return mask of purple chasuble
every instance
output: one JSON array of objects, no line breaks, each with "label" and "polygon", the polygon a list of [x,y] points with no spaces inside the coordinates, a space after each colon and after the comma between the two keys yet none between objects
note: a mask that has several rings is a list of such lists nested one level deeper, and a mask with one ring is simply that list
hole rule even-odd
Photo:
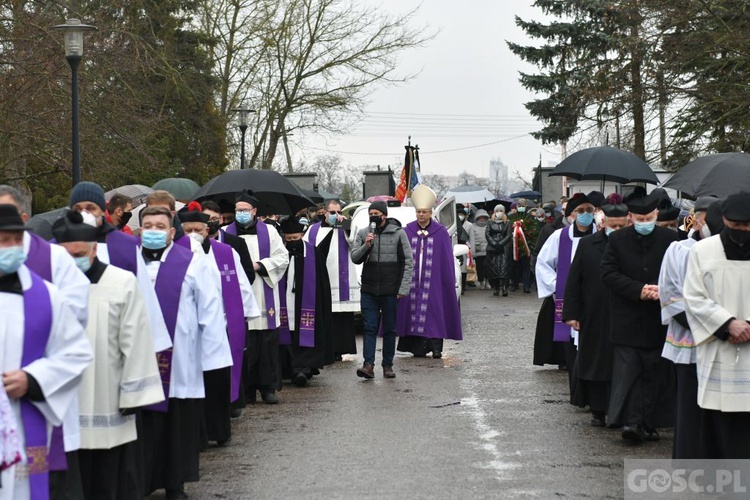
[{"label": "purple chasuble", "polygon": [[[339,298],[339,302],[348,302],[350,298],[349,267],[349,247],[342,229],[339,231],[332,227],[332,238],[337,239],[338,257],[338,272]],[[310,235],[308,239],[313,245],[317,246],[317,235],[323,223],[318,222],[310,227],[309,231]]]},{"label": "purple chasuble", "polygon": [[415,220],[404,228],[411,247],[414,264],[413,276],[409,295],[399,301],[396,328],[398,336],[415,336],[458,340],[462,340],[462,330],[460,313],[456,296],[453,249],[451,240],[446,228],[433,219],[431,223],[424,231]]},{"label": "purple chasuble", "polygon": [[210,243],[221,277],[222,294],[227,323],[227,330],[233,362],[231,373],[231,401],[236,401],[239,397],[239,393],[245,343],[245,317],[242,296],[233,254],[230,246],[211,239]]},{"label": "purple chasuble", "polygon": [[558,251],[555,302],[554,329],[553,340],[557,342],[568,342],[570,338],[570,327],[562,320],[562,315],[565,291],[565,287],[572,261],[572,249],[573,241],[569,234],[570,228],[566,227],[561,230]]},{"label": "purple chasuble", "polygon": [[[31,288],[24,292],[24,330],[23,351],[21,364],[22,368],[43,357],[52,326],[52,311],[49,292],[42,279],[31,271]],[[21,413],[24,429],[28,471],[30,486],[31,500],[47,500],[49,496],[49,457],[47,447],[47,423],[45,417],[29,400],[21,399]],[[64,460],[64,452],[61,448],[62,455]]]},{"label": "purple chasuble", "polygon": [[[316,267],[316,260],[314,244],[308,241],[303,241],[305,250],[303,261],[303,291],[295,290],[295,294],[302,293],[301,309],[295,316],[299,323],[299,347],[315,347],[316,301],[317,282]],[[291,344],[290,326],[288,322],[288,308],[286,291],[288,274],[288,268],[280,284],[280,292],[282,323],[280,330],[280,343],[284,345]],[[295,303],[290,306],[296,308],[296,298]],[[295,273],[299,271],[295,268]]]},{"label": "purple chasuble", "polygon": [[[268,329],[271,330],[278,328],[278,325],[274,308],[274,303],[273,288],[269,286],[265,280],[261,277],[264,295],[264,300],[267,316]],[[259,260],[270,258],[270,247],[269,230],[267,225],[261,221],[256,222],[257,241],[259,252]],[[236,222],[234,222],[226,227],[226,232],[230,234],[237,235],[237,229]]]},{"label": "purple chasuble", "polygon": [[[186,273],[193,256],[192,252],[180,246],[172,245],[165,261],[161,263],[155,283],[155,290],[171,340],[174,342],[175,332],[182,287]],[[163,386],[165,398],[164,402],[156,403],[145,408],[155,411],[168,412],[169,390],[173,349],[170,348],[157,354],[157,359]]]},{"label": "purple chasuble", "polygon": [[140,242],[138,238],[126,234],[121,231],[117,230],[109,232],[106,236],[106,241],[110,264],[121,269],[129,271],[135,275],[137,275],[138,266],[136,261],[139,257],[138,246]]}]

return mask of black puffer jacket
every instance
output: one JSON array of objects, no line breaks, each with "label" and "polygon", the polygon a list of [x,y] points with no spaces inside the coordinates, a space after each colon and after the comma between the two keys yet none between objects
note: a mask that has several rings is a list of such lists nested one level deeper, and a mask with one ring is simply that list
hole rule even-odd
[{"label": "black puffer jacket", "polygon": [[491,280],[498,279],[509,279],[511,273],[512,247],[510,223],[492,220],[486,227],[487,251],[487,256],[485,273],[487,278]]},{"label": "black puffer jacket", "polygon": [[373,244],[370,248],[365,244],[365,240],[370,232],[369,228],[362,229],[357,233],[351,254],[354,264],[363,264],[361,291],[375,295],[408,295],[412,283],[413,263],[411,247],[406,234],[397,220],[389,218],[386,227],[376,229],[376,234]]}]

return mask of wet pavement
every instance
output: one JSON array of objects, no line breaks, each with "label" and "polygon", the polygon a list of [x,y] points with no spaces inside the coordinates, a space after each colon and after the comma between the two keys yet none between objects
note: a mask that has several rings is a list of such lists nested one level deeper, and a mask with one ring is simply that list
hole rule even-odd
[{"label": "wet pavement", "polygon": [[669,458],[673,439],[670,431],[661,431],[662,441],[633,446],[622,441],[618,431],[591,427],[589,412],[569,405],[567,373],[552,367],[536,367],[531,364],[534,330],[540,299],[517,291],[507,298],[493,296],[490,290],[469,289],[462,299],[464,342],[446,341],[444,359],[418,358],[399,354],[395,362],[396,380],[385,380],[378,365],[374,381],[363,381],[354,374],[362,359],[354,355],[330,367],[303,389],[287,385],[280,394],[281,404],[274,406],[259,404],[248,407],[241,418],[233,421],[233,439],[226,448],[211,448],[201,455],[201,482],[186,486],[191,499],[301,498],[317,499],[390,498],[396,499],[459,498],[623,498],[622,468],[624,458]]}]

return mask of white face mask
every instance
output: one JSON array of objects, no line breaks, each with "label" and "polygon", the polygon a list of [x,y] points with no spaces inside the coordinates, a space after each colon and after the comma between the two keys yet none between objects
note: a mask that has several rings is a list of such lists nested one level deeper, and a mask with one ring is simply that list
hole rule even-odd
[{"label": "white face mask", "polygon": [[188,237],[197,242],[200,244],[202,244],[204,240],[204,236],[199,233],[190,233],[189,232]]},{"label": "white face mask", "polygon": [[701,227],[700,234],[702,239],[708,238],[712,236],[712,235],[709,228],[706,223]]}]

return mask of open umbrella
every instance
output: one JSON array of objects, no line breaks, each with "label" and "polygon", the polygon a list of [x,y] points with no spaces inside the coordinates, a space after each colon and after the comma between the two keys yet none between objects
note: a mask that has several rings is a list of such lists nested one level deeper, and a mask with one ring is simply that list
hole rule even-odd
[{"label": "open umbrella", "polygon": [[[132,215],[127,225],[134,231],[140,228],[140,212],[147,207],[144,203],[137,207],[132,209]],[[177,212],[185,206],[183,202],[176,201],[175,207]]]},{"label": "open umbrella", "polygon": [[306,189],[300,188],[304,195],[306,196],[312,201],[316,203],[322,203],[324,200],[324,196],[323,196],[319,193],[313,190]]},{"label": "open umbrella", "polygon": [[233,204],[237,193],[247,189],[251,190],[261,203],[258,209],[259,215],[294,215],[299,211],[315,205],[294,183],[279,173],[269,170],[244,169],[228,171],[212,179],[204,185],[194,194],[193,199],[199,201],[206,199],[211,199],[218,202],[225,201]]},{"label": "open umbrella", "polygon": [[28,220],[26,225],[37,235],[48,241],[53,238],[52,229],[51,229],[54,222],[63,217],[69,209],[66,207],[35,215]]},{"label": "open umbrella", "polygon": [[167,178],[159,181],[150,187],[154,190],[165,190],[172,194],[176,200],[184,201],[191,200],[193,196],[201,187],[191,179],[183,178]]},{"label": "open umbrella", "polygon": [[153,189],[147,186],[138,184],[134,184],[130,185],[125,185],[111,190],[105,193],[105,198],[108,202],[114,194],[121,194],[130,197],[133,201],[133,206],[135,207],[144,203],[149,194],[153,193]]},{"label": "open umbrella", "polygon": [[695,197],[704,196],[715,196],[721,198],[742,191],[750,191],[750,154],[744,153],[717,153],[695,159],[684,166],[674,174],[664,183],[663,187],[674,189]]},{"label": "open umbrella", "polygon": [[472,204],[485,202],[490,200],[494,200],[497,197],[487,189],[483,187],[473,184],[454,187],[448,190],[443,197],[444,199],[454,195],[456,203],[461,204],[473,203]]},{"label": "open umbrella", "polygon": [[619,183],[642,182],[658,184],[659,180],[654,172],[646,162],[630,152],[608,146],[601,146],[582,150],[572,154],[557,165],[548,175],[553,176],[565,176],[580,180],[599,180]]},{"label": "open umbrella", "polygon": [[514,193],[510,195],[510,199],[517,199],[521,198],[528,199],[540,199],[542,196],[542,194],[536,191],[530,190],[526,190],[528,191],[523,191]]}]

